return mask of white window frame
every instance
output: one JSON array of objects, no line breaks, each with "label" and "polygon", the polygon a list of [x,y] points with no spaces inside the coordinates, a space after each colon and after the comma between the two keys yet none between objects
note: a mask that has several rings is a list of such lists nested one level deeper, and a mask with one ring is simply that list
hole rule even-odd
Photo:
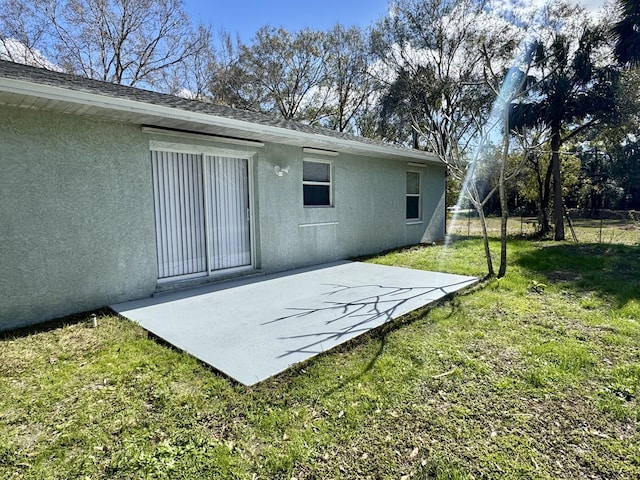
[{"label": "white window frame", "polygon": [[[405,217],[407,224],[417,224],[422,223],[422,181],[422,172],[415,170],[407,170],[405,174]],[[418,217],[409,218],[407,209],[406,204],[406,199],[411,198],[418,198]],[[418,175],[418,193],[409,193],[407,190],[407,178],[409,173],[413,173]]]},{"label": "white window frame", "polygon": [[[314,158],[303,158],[302,178],[303,196],[303,204],[304,208],[330,208],[334,207],[333,184],[333,162],[331,161]],[[304,202],[304,187],[308,185],[311,186],[329,186],[329,205],[306,205]],[[325,164],[329,166],[329,178],[328,182],[308,181],[304,180],[304,162],[314,163]]]}]

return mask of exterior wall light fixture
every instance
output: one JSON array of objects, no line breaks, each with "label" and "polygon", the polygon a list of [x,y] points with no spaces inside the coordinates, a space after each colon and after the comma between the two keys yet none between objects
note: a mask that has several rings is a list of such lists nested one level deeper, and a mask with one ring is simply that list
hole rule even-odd
[{"label": "exterior wall light fixture", "polygon": [[289,173],[289,169],[290,167],[281,168],[279,165],[275,165],[274,168],[275,174],[280,177],[284,176],[284,175]]}]

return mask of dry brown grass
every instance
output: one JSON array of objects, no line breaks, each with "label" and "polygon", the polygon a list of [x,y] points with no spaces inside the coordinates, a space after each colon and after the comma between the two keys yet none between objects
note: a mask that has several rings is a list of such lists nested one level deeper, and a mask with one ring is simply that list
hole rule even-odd
[{"label": "dry brown grass", "polygon": [[[600,243],[634,245],[640,245],[640,223],[624,219],[617,220],[611,219],[573,219],[572,223],[579,243]],[[481,236],[480,222],[476,216],[469,216],[465,213],[461,213],[454,217],[450,216],[447,221],[447,233],[464,236]],[[534,217],[522,217],[518,216],[509,218],[508,227],[508,234],[513,237],[531,237],[537,235],[538,220]],[[500,217],[487,217],[487,229],[490,237],[499,238],[500,232]],[[569,224],[565,221],[565,234],[567,241],[572,239]]]}]

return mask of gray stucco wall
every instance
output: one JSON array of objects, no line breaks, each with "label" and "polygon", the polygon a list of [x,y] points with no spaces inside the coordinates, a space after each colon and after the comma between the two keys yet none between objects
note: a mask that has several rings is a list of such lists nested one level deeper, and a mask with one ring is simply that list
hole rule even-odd
[{"label": "gray stucco wall", "polygon": [[[442,239],[444,232],[444,169],[438,166],[414,167],[405,162],[342,154],[335,157],[305,155],[302,148],[268,143],[259,148],[239,146],[199,139],[159,136],[143,133],[140,126],[53,113],[0,106],[0,291],[0,331],[122,301],[150,296],[157,288],[157,272],[152,184],[149,155],[150,140],[218,148],[228,153],[253,151],[252,173],[255,267],[270,272],[379,252],[391,248]],[[332,162],[334,207],[306,209],[303,205],[302,172],[303,158]],[[407,169],[422,172],[422,221],[411,225],[405,219],[405,185]],[[289,174],[278,178],[273,166],[290,167]]]},{"label": "gray stucco wall", "polygon": [[[442,239],[444,235],[444,169],[438,166],[414,167],[405,161],[387,160],[343,154],[333,157],[304,154],[302,148],[268,145],[262,153],[258,168],[258,189],[261,266],[267,272],[379,252],[391,248]],[[302,171],[303,159],[328,161],[332,163],[334,200],[333,207],[303,207]],[[406,174],[408,170],[421,172],[422,221],[408,224],[406,220],[405,204]],[[290,168],[288,176],[276,177],[273,170],[274,164]]]},{"label": "gray stucco wall", "polygon": [[148,295],[155,290],[156,272],[152,196],[147,138],[141,132],[139,127],[32,110],[0,107],[0,273],[0,330],[36,322],[71,313],[100,307],[116,301]]}]

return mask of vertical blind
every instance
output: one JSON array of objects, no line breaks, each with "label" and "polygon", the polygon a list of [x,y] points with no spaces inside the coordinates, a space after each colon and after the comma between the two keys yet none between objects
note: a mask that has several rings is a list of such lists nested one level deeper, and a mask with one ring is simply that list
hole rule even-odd
[{"label": "vertical blind", "polygon": [[247,265],[251,264],[250,251],[249,209],[248,174],[248,160],[224,157],[206,157],[208,177],[209,213],[209,221],[211,234],[210,241],[211,270],[216,270]]},{"label": "vertical blind", "polygon": [[188,275],[205,274],[210,271],[247,265],[251,264],[249,213],[248,165],[247,159],[205,156],[173,152],[151,151],[159,278],[168,278]]},{"label": "vertical blind", "polygon": [[206,271],[206,258],[204,220],[204,200],[202,162],[198,155],[152,151],[152,170],[153,178],[159,278],[163,278],[191,274]]}]

